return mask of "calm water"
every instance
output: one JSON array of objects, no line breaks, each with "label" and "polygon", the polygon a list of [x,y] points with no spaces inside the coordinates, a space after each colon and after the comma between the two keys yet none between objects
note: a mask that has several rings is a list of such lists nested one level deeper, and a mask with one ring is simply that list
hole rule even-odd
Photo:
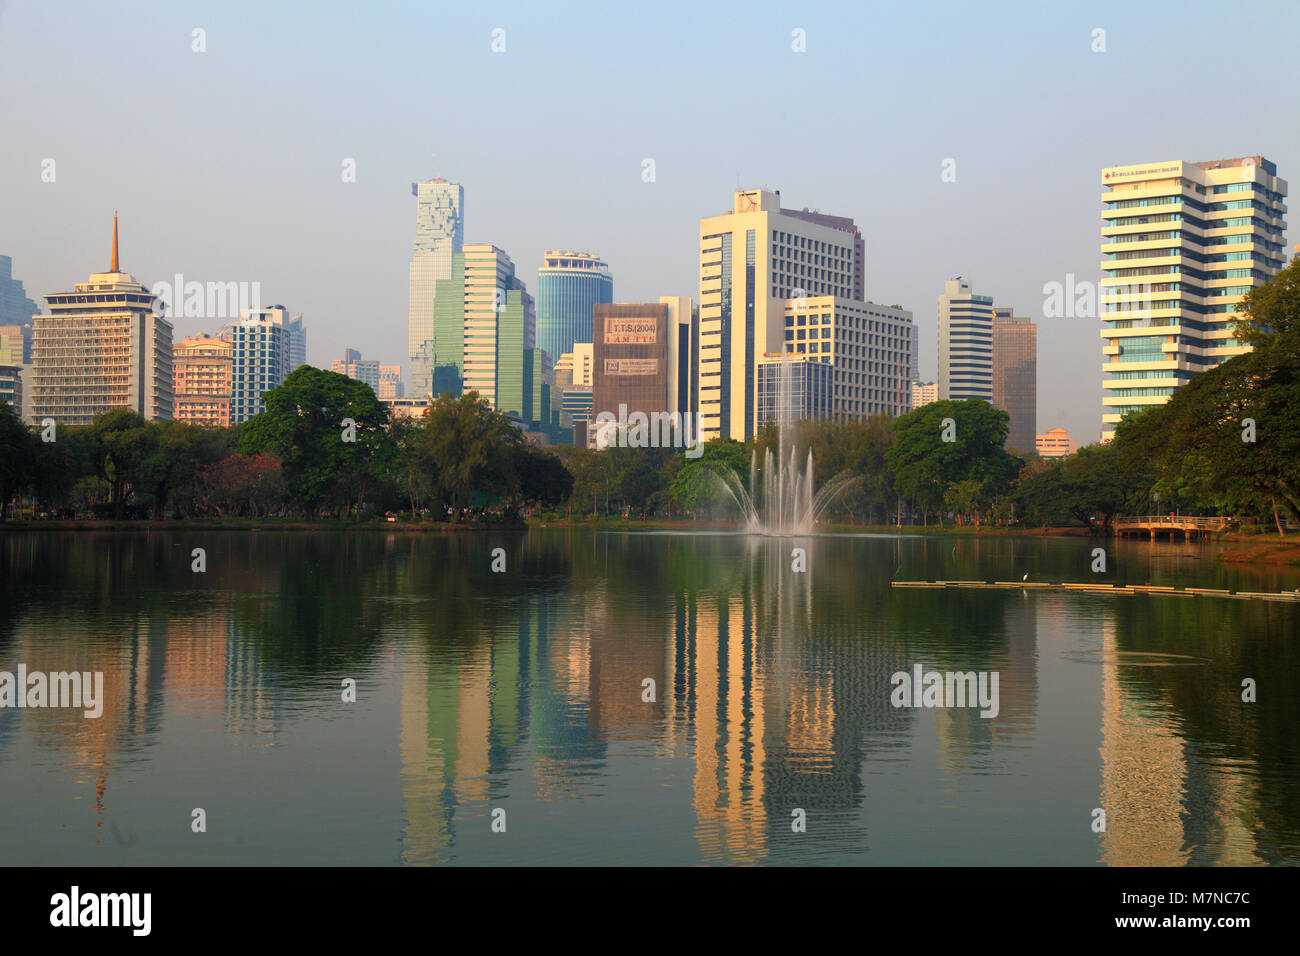
[{"label": "calm water", "polygon": [[[99,720],[71,710],[0,709],[0,860],[8,864],[1247,864],[1300,862],[1299,606],[1253,601],[1015,591],[891,590],[888,579],[1096,580],[1269,590],[1300,587],[1296,574],[1222,570],[1207,545],[1109,543],[1109,574],[1090,573],[1092,541],[843,536],[777,540],[732,536],[539,530],[514,535],[198,533],[22,533],[0,536],[0,670],[103,671],[106,701]],[[890,676],[919,664],[939,670],[999,672],[1000,713],[990,720],[967,708],[895,709]],[[807,549],[808,573],[791,572],[793,546]],[[207,573],[191,572],[191,548],[207,549]],[[1258,703],[1241,702],[1241,681],[1258,681]],[[206,810],[207,833],[191,832],[192,809]],[[357,702],[341,701],[343,679],[357,680]],[[506,550],[506,573],[490,571],[495,547]],[[807,832],[791,832],[794,809],[806,811]],[[1107,810],[1106,833],[1091,830],[1096,807]],[[505,810],[506,832],[492,832],[495,809]],[[655,680],[656,702],[642,701],[645,679]]]}]

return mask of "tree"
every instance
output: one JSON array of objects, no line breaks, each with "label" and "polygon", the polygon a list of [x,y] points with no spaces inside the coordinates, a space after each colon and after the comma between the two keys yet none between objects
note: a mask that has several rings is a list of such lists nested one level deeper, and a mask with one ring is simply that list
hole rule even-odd
[{"label": "tree", "polygon": [[38,441],[7,401],[0,399],[0,522],[7,520],[9,505],[12,498],[31,484],[35,474]]},{"label": "tree", "polygon": [[429,471],[429,477],[451,506],[454,520],[458,520],[471,492],[481,492],[505,498],[517,494],[517,478],[513,466],[518,448],[523,442],[522,436],[506,415],[493,409],[477,392],[472,391],[456,397],[446,393],[434,401],[427,414],[420,455]]},{"label": "tree", "polygon": [[244,423],[239,444],[244,453],[272,454],[280,461],[290,495],[311,520],[327,505],[352,507],[360,504],[368,479],[379,479],[376,470],[384,443],[388,440],[388,413],[368,384],[331,372],[304,365],[290,374],[280,386],[263,394],[266,411]]}]

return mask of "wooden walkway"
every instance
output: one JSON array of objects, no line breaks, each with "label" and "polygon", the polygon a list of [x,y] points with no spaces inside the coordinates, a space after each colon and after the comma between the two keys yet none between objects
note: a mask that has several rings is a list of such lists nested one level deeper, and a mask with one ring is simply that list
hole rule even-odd
[{"label": "wooden walkway", "polygon": [[1046,590],[1062,590],[1116,596],[1146,594],[1191,597],[1214,597],[1238,599],[1253,599],[1294,603],[1300,603],[1300,591],[1275,593],[1265,592],[1245,592],[1204,588],[1177,588],[1165,586],[1062,582],[1053,583],[1043,582],[923,581],[892,581],[890,587],[939,589],[945,588]]},{"label": "wooden walkway", "polygon": [[1231,522],[1230,518],[1166,515],[1150,515],[1116,518],[1113,523],[1114,530],[1122,537],[1134,536],[1147,537],[1152,540],[1158,537],[1181,537],[1185,539],[1203,538],[1208,534],[1227,530]]}]

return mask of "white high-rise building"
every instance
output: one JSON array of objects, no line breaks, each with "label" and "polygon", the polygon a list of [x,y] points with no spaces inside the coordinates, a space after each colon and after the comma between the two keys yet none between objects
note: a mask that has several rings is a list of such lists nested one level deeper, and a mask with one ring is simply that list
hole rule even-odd
[{"label": "white high-rise building", "polygon": [[979,398],[991,403],[993,398],[993,297],[973,294],[971,283],[958,278],[945,282],[945,292],[938,297],[938,400],[960,400]]},{"label": "white high-rise building", "polygon": [[231,424],[240,424],[265,410],[264,393],[278,387],[290,373],[290,334],[277,315],[267,314],[272,310],[244,310],[239,322],[227,327],[225,334],[231,343],[232,377]]},{"label": "white high-rise building", "polygon": [[704,441],[721,436],[744,441],[756,432],[758,404],[757,361],[767,353],[780,353],[783,345],[783,321],[787,301],[825,296],[854,301],[861,269],[860,238],[844,226],[852,221],[823,217],[821,222],[782,212],[779,192],[760,189],[735,192],[731,211],[699,221],[700,282],[697,373],[700,434]]},{"label": "white high-rise building", "polygon": [[1109,440],[1124,413],[1163,403],[1195,374],[1249,350],[1234,337],[1235,308],[1248,291],[1275,276],[1287,264],[1284,244],[1287,183],[1278,177],[1275,164],[1259,155],[1201,162],[1172,161],[1103,168],[1101,335],[1104,342],[1102,440]]},{"label": "white high-rise building", "polygon": [[464,350],[464,391],[476,391],[495,408],[516,412],[522,405],[524,351],[536,348],[536,313],[533,299],[516,275],[513,262],[505,252],[491,243],[464,244],[463,346]]},{"label": "white high-rise building", "polygon": [[417,199],[417,224],[409,270],[408,350],[411,394],[418,397],[430,394],[433,387],[433,369],[435,365],[460,364],[459,342],[442,346],[448,354],[440,357],[435,332],[435,302],[439,283],[453,278],[454,257],[463,250],[463,187],[440,178],[427,181],[412,184],[412,193]]}]

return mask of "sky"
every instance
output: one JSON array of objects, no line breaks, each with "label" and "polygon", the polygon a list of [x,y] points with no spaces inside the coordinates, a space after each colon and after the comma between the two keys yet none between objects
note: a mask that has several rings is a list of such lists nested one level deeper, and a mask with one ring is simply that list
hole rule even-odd
[{"label": "sky", "polygon": [[[1099,320],[1042,317],[1045,283],[1100,279],[1100,169],[1111,165],[1265,155],[1285,180],[1300,181],[1300,2],[878,3],[340,3],[0,0],[0,246],[32,298],[63,290],[108,266],[113,212],[120,217],[121,266],[141,281],[259,282],[262,305],[281,303],[308,324],[308,362],[326,367],[349,346],[385,363],[406,363],[407,270],[416,219],[410,183],[440,174],[465,188],[465,240],[503,247],[533,294],[544,249],[573,249],[600,254],[612,267],[615,301],[656,301],[660,295],[698,295],[698,219],[729,210],[736,188],[777,188],[785,205],[855,218],[866,242],[866,298],[911,309],[919,326],[922,379],[936,378],[937,296],[955,275],[1038,323],[1038,432],[1063,426],[1082,444],[1098,439],[1101,409]],[[215,330],[220,322],[177,318],[175,336]]]}]

